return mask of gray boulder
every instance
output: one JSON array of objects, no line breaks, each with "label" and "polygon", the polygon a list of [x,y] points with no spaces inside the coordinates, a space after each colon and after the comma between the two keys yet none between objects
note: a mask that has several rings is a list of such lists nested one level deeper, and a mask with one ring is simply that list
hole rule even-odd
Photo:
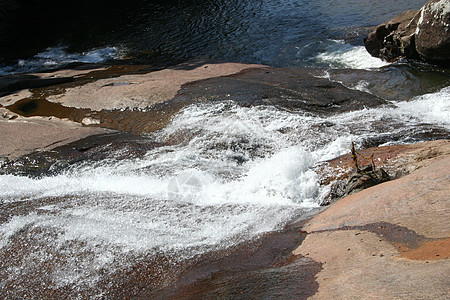
[{"label": "gray boulder", "polygon": [[388,61],[393,61],[401,57],[419,58],[419,57],[415,49],[415,34],[416,26],[419,18],[418,16],[419,10],[409,10],[400,14],[391,20],[379,25],[365,40],[365,46],[367,50],[372,56],[381,58]]},{"label": "gray boulder", "polygon": [[432,0],[427,2],[420,12],[420,15],[415,33],[416,39],[415,45],[418,53],[424,60],[441,64],[450,64],[450,0]]},{"label": "gray boulder", "polygon": [[419,10],[412,10],[403,12],[391,20],[379,25],[365,40],[365,46],[367,50],[371,55],[391,62],[401,58],[417,59],[436,64],[448,66],[450,62],[450,0],[430,0]]}]

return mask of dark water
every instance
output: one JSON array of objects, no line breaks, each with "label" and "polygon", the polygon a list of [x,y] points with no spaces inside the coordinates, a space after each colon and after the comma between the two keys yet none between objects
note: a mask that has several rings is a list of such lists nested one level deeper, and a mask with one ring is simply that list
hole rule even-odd
[{"label": "dark water", "polygon": [[336,1],[332,0],[305,1],[299,0],[265,0],[163,1],[148,0],[119,2],[120,1],[82,1],[71,7],[61,3],[48,1],[40,5],[32,5],[16,14],[9,22],[9,30],[0,55],[11,63],[14,59],[31,57],[49,47],[66,46],[69,53],[78,53],[104,47],[119,47],[127,57],[140,62],[170,61],[176,59],[186,59],[199,57],[230,61],[267,64],[272,66],[295,67],[326,65],[318,63],[314,57],[336,46],[335,39],[344,39],[348,44],[362,45],[362,40],[368,31],[367,27],[378,25],[406,9],[419,9],[426,1],[420,0],[379,1],[357,0]]}]

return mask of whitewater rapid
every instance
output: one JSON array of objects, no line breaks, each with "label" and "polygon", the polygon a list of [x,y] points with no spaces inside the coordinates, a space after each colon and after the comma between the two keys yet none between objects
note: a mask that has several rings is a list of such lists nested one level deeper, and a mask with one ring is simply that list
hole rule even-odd
[{"label": "whitewater rapid", "polygon": [[0,175],[0,200],[2,204],[28,202],[37,210],[14,216],[0,226],[2,245],[6,245],[10,236],[26,227],[53,227],[61,232],[55,242],[60,244],[67,239],[80,239],[92,246],[96,244],[113,245],[125,251],[151,251],[158,248],[176,250],[221,248],[278,229],[304,211],[318,206],[327,192],[327,187],[319,186],[319,178],[314,169],[315,164],[348,152],[352,141],[359,145],[365,141],[386,136],[404,136],[397,143],[407,142],[410,132],[424,130],[432,125],[450,131],[450,88],[445,88],[437,92],[421,96],[406,102],[396,102],[382,107],[339,114],[326,118],[311,114],[281,110],[275,107],[241,107],[231,101],[193,104],[182,110],[167,127],[148,136],[149,141],[162,141],[178,136],[184,136],[178,144],[151,149],[143,157],[120,160],[110,159],[87,163],[79,163],[55,175],[36,178],[16,175]]}]

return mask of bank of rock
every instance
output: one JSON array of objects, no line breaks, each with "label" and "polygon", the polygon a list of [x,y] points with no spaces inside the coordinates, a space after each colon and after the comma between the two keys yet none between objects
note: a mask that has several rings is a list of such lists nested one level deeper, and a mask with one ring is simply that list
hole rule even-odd
[{"label": "bank of rock", "polygon": [[373,56],[381,58],[388,61],[394,61],[400,58],[420,59],[427,62],[445,66],[448,66],[450,61],[450,0],[430,0],[419,10],[412,10],[404,12],[400,14],[391,20],[379,25],[365,40],[365,46],[368,52]]},{"label": "bank of rock", "polygon": [[[319,287],[317,293],[310,299],[447,299],[450,283],[448,273],[450,265],[450,229],[448,205],[450,198],[450,178],[447,171],[450,166],[450,145],[448,139],[402,146],[391,146],[382,148],[379,164],[402,167],[401,173],[411,173],[398,179],[380,184],[343,198],[306,222],[302,229],[309,234],[299,247],[294,251],[295,255],[310,258],[317,262],[321,263],[322,269],[316,276]],[[330,162],[345,165],[351,164],[351,157],[344,156]]]},{"label": "bank of rock", "polygon": [[359,170],[355,169],[355,164],[351,153],[346,154],[335,158],[329,161],[318,164],[315,171],[319,174],[322,186],[330,185],[330,192],[324,200],[322,205],[328,205],[335,202],[340,199],[386,181],[398,179],[428,165],[432,158],[439,157],[450,153],[450,141],[447,139],[404,145],[395,145],[362,149],[357,151]]}]

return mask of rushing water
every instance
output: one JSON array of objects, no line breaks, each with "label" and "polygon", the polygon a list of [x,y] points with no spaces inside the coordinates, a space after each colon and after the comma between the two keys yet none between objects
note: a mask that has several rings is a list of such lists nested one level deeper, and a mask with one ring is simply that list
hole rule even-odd
[{"label": "rushing water", "polygon": [[144,154],[136,155],[126,147],[116,148],[106,145],[104,158],[55,167],[55,171],[36,177],[17,174],[0,175],[0,202],[3,209],[0,216],[0,251],[3,258],[2,271],[8,274],[2,282],[2,287],[14,285],[17,291],[27,289],[25,278],[31,274],[42,274],[42,284],[58,288],[64,287],[76,292],[95,287],[103,278],[131,265],[141,256],[164,256],[174,263],[208,252],[224,249],[252,240],[264,233],[279,230],[303,213],[319,205],[329,187],[321,186],[313,168],[315,164],[347,152],[352,141],[358,145],[411,142],[434,137],[433,131],[445,136],[450,130],[450,79],[446,71],[424,66],[389,65],[368,55],[357,40],[365,26],[377,24],[406,9],[417,8],[426,1],[250,1],[144,1],[144,8],[124,12],[128,25],[111,33],[102,32],[106,45],[94,45],[97,39],[92,39],[84,52],[72,53],[62,46],[51,48],[32,58],[1,68],[4,73],[37,69],[74,61],[94,62],[129,54],[139,59],[151,52],[154,57],[200,57],[292,67],[314,66],[367,69],[371,71],[328,72],[323,75],[354,88],[370,92],[389,100],[391,105],[326,116],[270,106],[242,107],[229,100],[197,103],[187,106],[164,129],[145,135],[142,143],[152,145]]},{"label": "rushing water", "polygon": [[[146,137],[148,143],[159,143],[178,137],[183,137],[174,144],[151,149],[142,156],[124,155],[130,149],[106,147],[107,157],[98,161],[79,162],[66,167],[57,166],[57,171],[45,176],[0,175],[0,199],[3,209],[1,216],[0,237],[3,255],[26,244],[27,251],[18,249],[20,261],[6,263],[5,267],[9,277],[5,284],[16,283],[50,264],[55,267],[43,275],[50,286],[84,290],[95,287],[106,274],[111,274],[138,261],[137,257],[163,255],[176,263],[210,251],[223,249],[251,240],[266,232],[282,229],[284,225],[319,204],[327,188],[319,185],[318,176],[312,167],[316,163],[347,152],[352,141],[360,144],[371,139],[401,142],[411,141],[435,129],[448,133],[450,129],[449,89],[445,88],[437,92],[417,97],[410,101],[394,103],[394,106],[360,110],[328,117],[262,106],[245,108],[228,101],[196,104],[184,108],[167,127]],[[29,283],[17,286],[18,290],[25,288]]]}]

